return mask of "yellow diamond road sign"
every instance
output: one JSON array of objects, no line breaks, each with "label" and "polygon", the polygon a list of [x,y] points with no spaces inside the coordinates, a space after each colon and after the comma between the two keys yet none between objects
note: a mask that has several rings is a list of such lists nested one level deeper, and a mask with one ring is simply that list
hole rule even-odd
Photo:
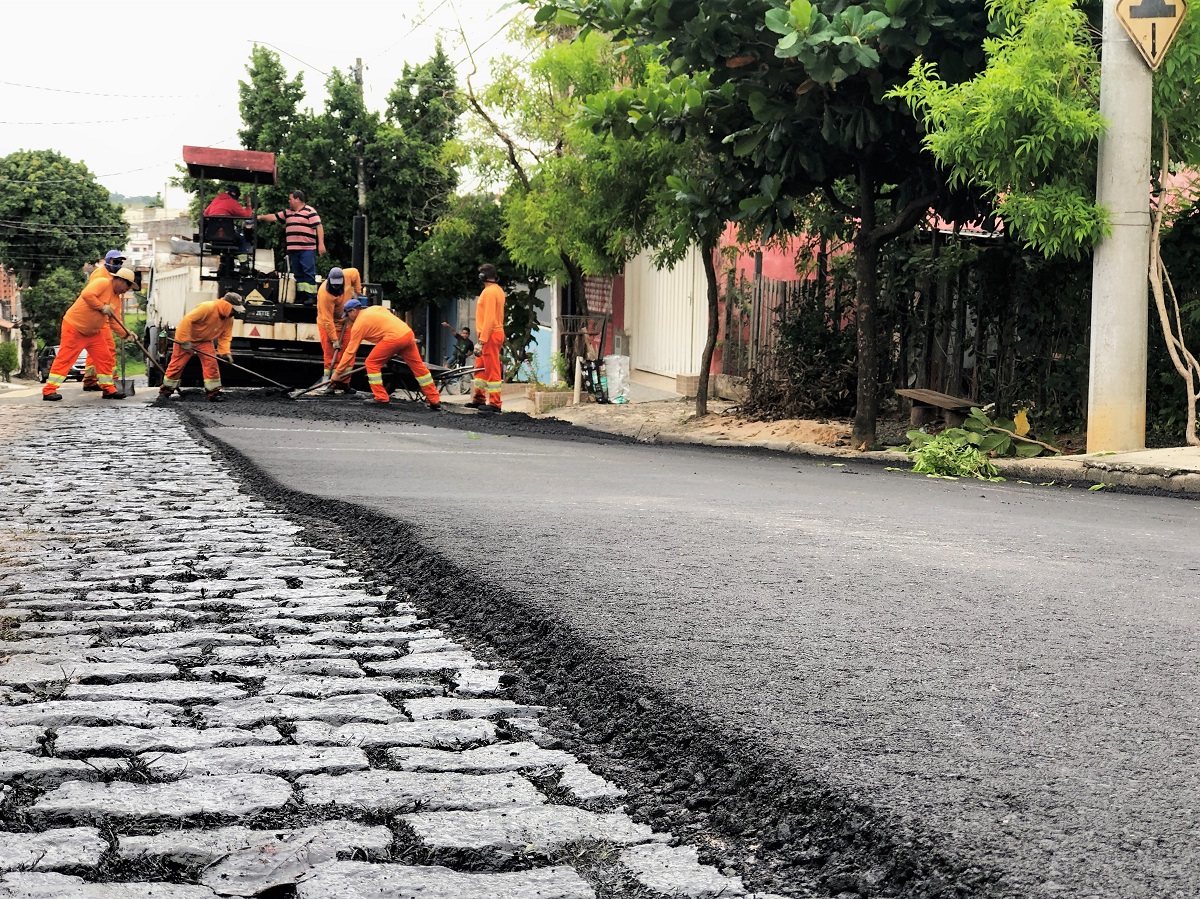
[{"label": "yellow diamond road sign", "polygon": [[1188,9],[1186,0],[1117,0],[1115,10],[1118,18],[1152,71],[1157,69],[1183,21]]}]

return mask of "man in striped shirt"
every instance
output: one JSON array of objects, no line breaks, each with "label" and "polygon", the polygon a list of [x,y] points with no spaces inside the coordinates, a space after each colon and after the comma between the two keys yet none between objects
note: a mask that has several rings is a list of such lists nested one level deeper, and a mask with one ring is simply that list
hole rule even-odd
[{"label": "man in striped shirt", "polygon": [[286,248],[292,273],[296,280],[296,302],[306,305],[316,305],[318,285],[316,277],[315,259],[317,254],[325,254],[324,232],[320,217],[316,210],[306,203],[305,194],[298,189],[289,193],[288,208],[277,213],[258,215],[257,220],[267,222],[282,222],[285,226]]}]

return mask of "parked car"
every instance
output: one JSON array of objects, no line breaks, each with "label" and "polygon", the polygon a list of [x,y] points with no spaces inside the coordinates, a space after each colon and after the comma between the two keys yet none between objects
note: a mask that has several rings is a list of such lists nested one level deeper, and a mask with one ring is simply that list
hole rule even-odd
[{"label": "parked car", "polygon": [[[59,346],[48,346],[39,353],[38,362],[40,382],[45,383],[48,379],[51,367],[59,351]],[[81,352],[69,371],[66,377],[83,382],[87,356],[86,350]]]}]

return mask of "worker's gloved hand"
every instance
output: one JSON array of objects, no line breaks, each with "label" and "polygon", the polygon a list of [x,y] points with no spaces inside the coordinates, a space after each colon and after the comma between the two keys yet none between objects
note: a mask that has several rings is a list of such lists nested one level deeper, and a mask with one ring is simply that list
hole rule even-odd
[{"label": "worker's gloved hand", "polygon": [[106,316],[112,317],[114,313],[114,310],[112,306],[108,304],[102,306],[100,311]]},{"label": "worker's gloved hand", "polygon": [[187,352],[192,352],[196,349],[193,343],[189,341],[180,341],[179,345],[181,349]]},{"label": "worker's gloved hand", "polygon": [[334,340],[332,343],[332,348],[335,353],[341,350],[342,345],[340,340]]},{"label": "worker's gloved hand", "polygon": [[476,343],[473,349],[474,355],[478,357],[482,355],[482,343]]},{"label": "worker's gloved hand", "polygon": [[226,362],[231,363],[233,362],[233,358],[231,353],[222,353],[218,354],[218,358]]}]

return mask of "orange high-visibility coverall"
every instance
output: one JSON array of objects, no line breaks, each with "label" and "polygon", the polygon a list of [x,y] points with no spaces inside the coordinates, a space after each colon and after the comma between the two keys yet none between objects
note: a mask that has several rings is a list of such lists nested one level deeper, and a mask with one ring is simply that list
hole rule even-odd
[{"label": "orange high-visibility coverall", "polygon": [[335,379],[341,383],[347,383],[358,347],[363,340],[376,344],[366,360],[367,377],[374,397],[378,402],[389,402],[390,398],[382,383],[382,368],[394,355],[399,355],[408,366],[429,404],[440,404],[440,395],[417,347],[414,333],[408,325],[382,306],[370,306],[359,312],[351,330],[339,361]]},{"label": "orange high-visibility coverall", "polygon": [[199,304],[180,321],[175,333],[175,341],[194,343],[195,349],[191,351],[186,350],[177,343],[173,345],[171,360],[165,372],[162,388],[168,391],[178,387],[180,377],[188,361],[198,350],[201,360],[205,390],[209,392],[218,390],[222,387],[218,363],[214,356],[230,353],[233,324],[232,305],[224,299],[217,299]]},{"label": "orange high-visibility coverall", "polygon": [[504,313],[505,293],[497,283],[489,282],[478,297],[476,313],[476,327],[478,338],[482,345],[482,376],[475,376],[473,402],[482,404],[485,400],[485,389],[487,403],[499,410],[501,406],[501,393],[502,371],[500,355],[504,340]]},{"label": "orange high-visibility coverall", "polygon": [[327,281],[322,282],[317,295],[317,322],[323,354],[323,371],[322,380],[328,380],[334,368],[333,342],[339,340],[345,343],[344,336],[343,307],[346,300],[360,295],[362,291],[361,275],[355,267],[343,269],[345,282],[342,294],[335,296],[327,290]]},{"label": "orange high-visibility coverall", "polygon": [[[113,374],[115,360],[113,335],[122,336],[123,330],[116,317],[117,311],[121,308],[122,298],[113,291],[112,278],[90,280],[63,318],[61,329],[60,346],[43,391],[43,395],[56,393],[80,353],[85,349],[96,364],[98,382],[104,394],[116,393]],[[101,310],[106,304],[114,310],[114,316],[110,319]]]},{"label": "orange high-visibility coverall", "polygon": [[[98,380],[94,361],[89,353],[84,373],[83,386],[86,388],[98,386]],[[102,261],[89,275],[89,282],[102,278],[111,282],[114,274],[109,272]],[[114,332],[110,329],[100,332],[112,347],[115,360],[116,347],[112,337]],[[123,306],[119,306],[114,308],[120,315],[123,310]]]}]

